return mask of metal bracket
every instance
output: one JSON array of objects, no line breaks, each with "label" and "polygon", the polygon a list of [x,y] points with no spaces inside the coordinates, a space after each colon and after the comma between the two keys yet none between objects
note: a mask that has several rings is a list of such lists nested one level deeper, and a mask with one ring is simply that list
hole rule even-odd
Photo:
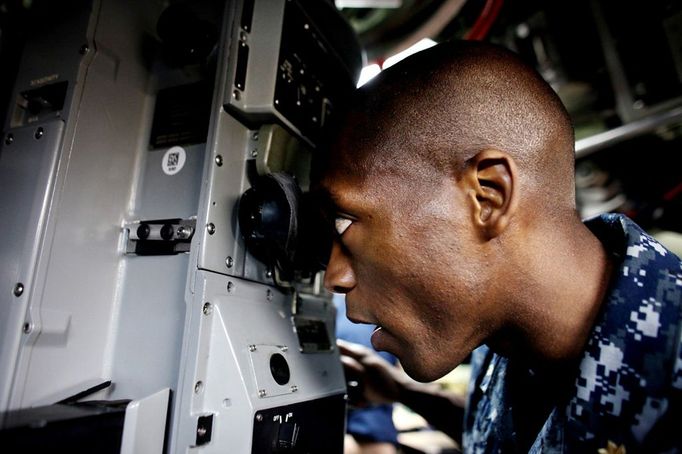
[{"label": "metal bracket", "polygon": [[171,255],[180,253],[189,252],[191,241],[196,228],[196,217],[188,219],[175,219],[136,221],[125,224],[123,228],[123,233],[125,237],[126,254],[147,255]]}]

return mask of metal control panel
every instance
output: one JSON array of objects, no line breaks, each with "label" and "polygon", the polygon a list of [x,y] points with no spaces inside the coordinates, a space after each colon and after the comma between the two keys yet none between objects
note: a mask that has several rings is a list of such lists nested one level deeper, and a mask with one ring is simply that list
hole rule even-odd
[{"label": "metal control panel", "polygon": [[[308,172],[321,136],[337,105],[353,87],[362,62],[354,35],[330,2],[299,0],[187,1],[76,0],[62,10],[49,6],[27,42],[0,143],[0,208],[7,236],[0,258],[0,413],[95,401],[107,406],[126,407],[119,452],[333,452],[342,452],[345,383],[334,340],[334,309],[313,267],[300,273],[294,260],[284,266],[276,254],[257,254],[240,230],[239,207],[243,195],[264,179],[287,181],[292,194],[304,195],[308,188]],[[287,215],[294,226],[302,202],[290,198]],[[49,436],[36,424],[27,424],[31,437]],[[97,424],[87,424],[88,431],[97,431]],[[51,441],[44,445],[70,449]],[[266,191],[259,201],[270,203]],[[286,232],[295,241],[297,230]]]}]

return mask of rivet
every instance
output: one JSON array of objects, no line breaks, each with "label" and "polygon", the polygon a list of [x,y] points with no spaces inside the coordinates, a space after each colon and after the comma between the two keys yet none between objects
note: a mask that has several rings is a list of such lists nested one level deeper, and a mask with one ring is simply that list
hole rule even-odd
[{"label": "rivet", "polygon": [[197,428],[197,435],[201,437],[203,437],[206,435],[207,431],[208,430],[204,427],[201,427],[201,426]]},{"label": "rivet", "polygon": [[204,315],[210,315],[212,312],[212,307],[210,303],[208,302],[207,302],[203,305],[203,309],[202,310]]},{"label": "rivet", "polygon": [[42,127],[38,127],[34,135],[35,138],[38,139],[42,138],[44,134],[44,130]]},{"label": "rivet", "polygon": [[261,399],[262,398],[266,397],[267,393],[266,390],[262,389],[258,391],[258,395]]},{"label": "rivet", "polygon": [[234,262],[232,257],[230,256],[228,256],[225,261],[227,267],[230,268],[233,266]]},{"label": "rivet", "polygon": [[255,149],[251,151],[251,156],[255,158],[256,157],[258,156],[258,151],[259,150]]},{"label": "rivet", "polygon": [[259,134],[258,132],[254,132],[252,136],[253,140],[257,140],[256,141],[259,139]]},{"label": "rivet", "polygon": [[9,133],[6,137],[5,142],[6,145],[10,145],[14,142],[14,138],[13,134]]},{"label": "rivet", "polygon": [[265,273],[266,278],[272,278],[272,276],[273,274],[271,270],[266,271],[266,275]]},{"label": "rivet", "polygon": [[263,418],[262,414],[257,414],[256,417],[256,421],[260,422],[263,421]]},{"label": "rivet", "polygon": [[223,159],[221,155],[217,155],[215,158],[215,162],[217,166],[221,167],[223,163]]},{"label": "rivet", "polygon": [[203,389],[203,382],[201,381],[197,381],[194,388],[194,392],[197,394],[201,393],[201,392]]},{"label": "rivet", "polygon": [[280,345],[280,349],[282,352],[286,352],[288,351],[288,347],[284,345],[282,345],[281,347]]},{"label": "rivet", "polygon": [[214,224],[212,223],[208,223],[206,227],[207,231],[210,234],[208,235],[212,235],[214,234],[216,229]]},{"label": "rivet", "polygon": [[250,352],[255,352],[257,349],[256,345],[249,345],[249,347],[248,347]]},{"label": "rivet", "polygon": [[24,291],[24,285],[21,283],[17,283],[15,286],[13,291],[14,295],[18,297],[22,295]]}]

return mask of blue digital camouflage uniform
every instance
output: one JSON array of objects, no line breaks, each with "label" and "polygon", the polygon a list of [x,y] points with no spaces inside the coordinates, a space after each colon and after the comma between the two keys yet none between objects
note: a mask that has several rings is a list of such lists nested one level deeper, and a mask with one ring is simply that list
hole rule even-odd
[{"label": "blue digital camouflage uniform", "polygon": [[[536,376],[532,368],[521,367],[525,373],[512,372],[512,361],[494,354],[485,345],[472,354],[472,378],[463,437],[465,453],[522,452],[541,453],[635,453],[682,452],[682,313],[682,266],[679,258],[667,250],[623,215],[609,214],[587,221],[588,226],[620,263],[581,360],[572,367],[562,394],[560,385],[538,381],[518,393],[519,385]],[[533,427],[523,440],[524,424],[529,424]],[[541,417],[533,426],[533,412],[539,412]]]}]

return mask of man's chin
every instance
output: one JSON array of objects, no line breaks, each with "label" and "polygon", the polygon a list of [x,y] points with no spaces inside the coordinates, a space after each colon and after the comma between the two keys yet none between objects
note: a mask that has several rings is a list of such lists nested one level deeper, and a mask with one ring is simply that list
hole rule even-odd
[{"label": "man's chin", "polygon": [[401,360],[401,365],[406,374],[416,381],[425,383],[434,381],[442,377],[447,374],[449,370],[444,372],[440,370],[435,370],[427,365],[418,361],[416,365],[412,360]]}]

